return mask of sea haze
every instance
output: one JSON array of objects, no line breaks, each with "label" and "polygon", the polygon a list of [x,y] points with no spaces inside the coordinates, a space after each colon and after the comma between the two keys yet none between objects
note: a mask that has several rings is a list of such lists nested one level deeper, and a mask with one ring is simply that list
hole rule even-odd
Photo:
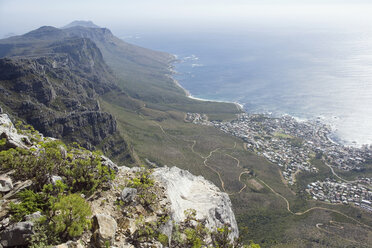
[{"label": "sea haze", "polygon": [[333,127],[335,131],[335,137],[338,141],[348,145],[372,144],[372,30],[361,30],[363,31],[336,29],[297,29],[284,28],[271,30],[246,30],[208,33],[209,32],[183,33],[146,33],[122,37],[127,41],[151,48],[169,52],[177,55],[181,62],[176,64],[175,69],[179,73],[175,76],[179,83],[195,97],[206,99],[238,102],[244,105],[246,111],[252,113],[271,113],[275,115],[287,114],[303,119],[310,119],[319,118]]}]

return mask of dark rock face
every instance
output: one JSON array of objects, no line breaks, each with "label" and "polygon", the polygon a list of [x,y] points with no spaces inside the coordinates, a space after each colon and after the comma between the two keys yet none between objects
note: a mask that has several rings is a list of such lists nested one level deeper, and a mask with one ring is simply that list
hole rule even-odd
[{"label": "dark rock face", "polygon": [[10,226],[0,234],[1,240],[1,245],[5,247],[23,246],[28,244],[28,238],[33,234],[32,230],[33,224],[32,222],[27,221],[25,222],[19,222],[14,224]]},{"label": "dark rock face", "polygon": [[73,36],[53,27],[42,27],[23,36],[12,39],[0,40],[0,51],[8,57],[0,59],[0,105],[5,107],[9,113],[23,119],[45,135],[64,139],[68,141],[77,141],[85,147],[91,149],[98,145],[106,138],[112,136],[116,131],[116,121],[112,115],[101,111],[98,100],[99,96],[110,91],[120,91],[116,84],[116,79],[104,61],[101,53],[97,46],[90,39]]}]

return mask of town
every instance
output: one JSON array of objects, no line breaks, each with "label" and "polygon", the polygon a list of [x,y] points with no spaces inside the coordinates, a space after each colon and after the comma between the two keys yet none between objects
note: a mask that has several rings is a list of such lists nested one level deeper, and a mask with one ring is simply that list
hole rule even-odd
[{"label": "town", "polygon": [[[364,146],[360,148],[344,146],[333,141],[329,138],[332,131],[330,127],[319,120],[305,121],[299,121],[294,118],[287,115],[277,118],[261,114],[249,114],[245,113],[238,115],[237,119],[230,122],[213,121],[209,121],[206,115],[195,113],[188,113],[184,120],[192,123],[213,126],[227,133],[243,139],[245,143],[246,149],[259,155],[264,157],[271,162],[279,166],[285,179],[289,185],[293,185],[296,181],[296,175],[302,171],[317,173],[318,169],[310,163],[314,159],[321,159],[325,164],[331,168],[333,173],[340,179],[334,171],[335,168],[346,171],[363,171],[363,164],[372,163],[372,146]],[[344,203],[350,200],[358,206],[370,206],[371,194],[372,178],[359,178],[351,184],[346,184],[343,179],[341,182],[316,182],[315,185],[309,184],[308,192],[312,195],[314,199],[327,201],[336,203],[340,201]],[[340,191],[340,189],[351,188],[350,193],[357,192],[353,197],[349,197],[349,192],[344,196],[344,190]],[[324,184],[326,189],[325,193],[321,190]],[[354,197],[355,195],[359,196],[357,201]],[[332,187],[325,186],[331,183]],[[342,185],[339,187],[335,185]],[[339,193],[341,196],[337,197]],[[364,191],[368,188],[367,192]],[[360,192],[364,193],[359,195]]]},{"label": "town", "polygon": [[372,191],[362,185],[347,183],[341,183],[331,179],[327,179],[323,182],[314,182],[308,185],[306,191],[311,195],[314,200],[318,200],[327,202],[332,203],[353,204],[356,206],[360,206],[368,211],[372,212]]}]

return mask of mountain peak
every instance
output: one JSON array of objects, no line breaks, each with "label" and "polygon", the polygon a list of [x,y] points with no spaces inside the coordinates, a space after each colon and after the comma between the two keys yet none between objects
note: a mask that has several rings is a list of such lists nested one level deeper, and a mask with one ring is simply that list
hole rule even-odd
[{"label": "mountain peak", "polygon": [[91,21],[77,20],[75,21],[74,21],[67,25],[61,28],[63,28],[64,29],[73,27],[78,26],[80,26],[90,28],[101,28],[95,24]]}]

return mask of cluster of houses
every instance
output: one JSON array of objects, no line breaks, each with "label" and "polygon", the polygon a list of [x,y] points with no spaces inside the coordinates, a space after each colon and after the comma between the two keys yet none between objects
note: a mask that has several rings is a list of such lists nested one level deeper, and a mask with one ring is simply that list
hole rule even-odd
[{"label": "cluster of houses", "polygon": [[195,124],[203,124],[207,122],[208,120],[207,116],[205,114],[193,113],[187,113],[185,117],[185,121],[187,122],[191,122]]},{"label": "cluster of houses", "polygon": [[322,182],[319,181],[311,183],[307,186],[307,192],[311,195],[314,200],[318,200],[327,202],[332,203],[353,204],[356,206],[361,207],[367,210],[372,212],[372,191],[367,187],[361,184],[357,183],[352,183],[340,182],[331,179],[327,179]]},{"label": "cluster of houses", "polygon": [[[185,120],[187,121],[199,124],[213,126],[225,132],[241,138],[245,141],[247,149],[255,153],[264,157],[281,168],[283,176],[290,185],[295,183],[297,173],[302,171],[315,172],[319,170],[310,163],[313,158],[320,159],[332,167],[348,171],[363,170],[363,164],[370,162],[372,163],[372,146],[363,146],[362,148],[348,147],[334,142],[329,138],[331,133],[331,128],[318,120],[306,121],[299,121],[292,117],[288,116],[284,116],[277,118],[260,114],[250,114],[244,113],[239,115],[237,119],[230,122],[212,121],[208,121],[207,116],[196,113],[187,113]],[[333,198],[320,197],[317,195],[313,195],[314,199],[323,200],[342,202],[345,203],[344,196],[344,190],[342,190],[340,198]],[[364,178],[357,180],[361,184],[372,186],[372,178]],[[343,189],[345,185],[341,183],[339,188],[335,186],[333,191],[336,197],[339,189]],[[361,202],[353,201],[354,205],[359,205],[367,208],[369,205]],[[364,195],[362,191],[362,199],[368,201],[371,199]],[[346,202],[354,197],[346,197]],[[338,183],[329,181],[334,185],[338,185]],[[346,184],[346,188],[351,187],[355,187]],[[316,193],[315,189],[310,191]]]}]

